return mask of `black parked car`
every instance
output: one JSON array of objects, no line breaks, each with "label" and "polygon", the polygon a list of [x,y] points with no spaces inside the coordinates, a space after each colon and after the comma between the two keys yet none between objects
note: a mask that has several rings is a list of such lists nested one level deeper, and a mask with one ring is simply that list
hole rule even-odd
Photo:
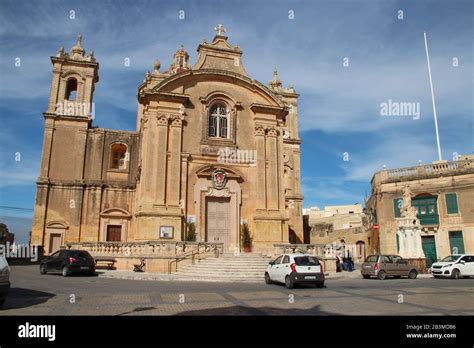
[{"label": "black parked car", "polygon": [[90,275],[95,275],[95,260],[87,251],[79,250],[60,250],[46,257],[41,261],[40,268],[40,274],[45,274],[51,272],[61,273],[63,276],[67,276],[73,273],[84,273]]}]

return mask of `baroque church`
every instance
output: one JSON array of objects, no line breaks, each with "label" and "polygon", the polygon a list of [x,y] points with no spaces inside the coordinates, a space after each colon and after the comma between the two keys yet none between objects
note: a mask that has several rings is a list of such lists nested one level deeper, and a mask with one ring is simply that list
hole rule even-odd
[{"label": "baroque church", "polygon": [[212,42],[202,41],[197,48],[197,62],[190,66],[188,53],[182,47],[174,54],[171,66],[165,71],[158,60],[153,63],[153,72],[146,72],[143,82],[138,86],[136,131],[124,131],[99,128],[92,123],[95,119],[93,97],[99,78],[99,64],[92,52],[86,53],[79,38],[68,54],[62,47],[52,58],[53,72],[48,108],[44,115],[45,123],[41,163],[37,187],[31,243],[43,246],[47,255],[69,242],[124,242],[164,240],[183,241],[187,224],[195,223],[196,241],[222,243],[226,252],[240,250],[241,225],[246,223],[253,238],[253,251],[272,250],[274,244],[303,242],[302,197],[300,189],[300,139],[298,133],[298,95],[292,86],[284,89],[275,68],[273,77],[267,86],[251,78],[242,65],[242,48],[230,44],[223,27],[219,24]]}]

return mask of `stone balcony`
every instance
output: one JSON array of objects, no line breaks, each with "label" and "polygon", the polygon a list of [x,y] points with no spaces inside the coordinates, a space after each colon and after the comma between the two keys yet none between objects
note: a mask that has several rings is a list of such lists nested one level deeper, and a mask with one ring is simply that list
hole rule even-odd
[{"label": "stone balcony", "polygon": [[454,161],[436,162],[431,164],[392,169],[387,169],[375,173],[371,181],[372,186],[383,183],[401,182],[405,181],[434,178],[439,177],[474,173],[474,159],[464,159],[466,160]]}]

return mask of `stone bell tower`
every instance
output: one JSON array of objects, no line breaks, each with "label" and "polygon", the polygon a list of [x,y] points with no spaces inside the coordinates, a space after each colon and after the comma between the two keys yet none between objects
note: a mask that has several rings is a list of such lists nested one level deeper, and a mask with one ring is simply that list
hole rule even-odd
[{"label": "stone bell tower", "polygon": [[[82,39],[79,35],[75,44],[67,54],[62,46],[58,53],[51,58],[53,66],[53,72],[48,109],[44,114],[45,124],[43,150],[40,174],[40,178],[60,179],[67,178],[82,179],[82,170],[81,165],[85,149],[86,132],[94,117],[93,95],[95,86],[99,79],[98,74],[99,65],[96,61],[92,51],[86,55],[82,45]],[[62,138],[67,141],[61,142],[61,151],[53,152],[54,143],[53,138]],[[68,158],[62,159],[61,153],[68,153]],[[74,164],[69,156],[78,161]]]},{"label": "stone bell tower", "polygon": [[92,103],[95,86],[99,79],[98,74],[99,65],[96,61],[92,50],[86,56],[82,43],[82,37],[78,34],[76,44],[71,48],[70,53],[65,53],[62,46],[58,53],[51,58],[53,66],[53,75],[50,95],[47,113],[57,113],[70,116],[88,116],[80,114],[80,110],[73,111],[73,109],[61,108],[64,101],[72,101],[78,103]]},{"label": "stone bell tower", "polygon": [[[82,39],[79,35],[75,44],[67,54],[62,46],[57,54],[51,57],[53,72],[49,100],[47,110],[43,113],[45,121],[40,172],[37,183],[36,200],[32,232],[32,243],[44,246],[45,225],[47,206],[57,199],[61,206],[71,206],[68,210],[68,217],[72,221],[78,220],[80,215],[82,200],[82,192],[80,188],[84,178],[84,172],[87,134],[94,116],[93,95],[95,84],[99,81],[98,73],[99,65],[95,60],[93,52],[86,54],[82,44]],[[61,199],[52,196],[58,185],[62,187],[68,187],[69,192],[65,193]],[[71,226],[68,233],[74,233],[75,227]]]}]

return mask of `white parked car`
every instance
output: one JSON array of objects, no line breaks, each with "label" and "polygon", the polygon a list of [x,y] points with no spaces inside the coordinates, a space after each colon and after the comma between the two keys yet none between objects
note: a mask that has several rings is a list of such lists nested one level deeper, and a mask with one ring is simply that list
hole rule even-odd
[{"label": "white parked car", "polygon": [[474,255],[469,255],[464,254],[460,255],[451,255],[446,257],[440,261],[432,264],[431,269],[430,267],[431,272],[435,278],[444,277],[450,277],[454,279],[458,279],[461,277],[465,277],[474,276]]},{"label": "white parked car", "polygon": [[284,283],[288,289],[293,288],[295,284],[304,283],[310,283],[314,284],[319,288],[323,288],[325,279],[322,266],[317,257],[310,255],[298,253],[293,253],[291,254],[285,254],[278,256],[275,260],[270,262],[265,273],[265,281],[268,285],[274,282]]},{"label": "white parked car", "polygon": [[9,279],[10,275],[10,268],[4,255],[0,255],[0,307],[2,306],[9,292],[10,288],[10,283]]}]

